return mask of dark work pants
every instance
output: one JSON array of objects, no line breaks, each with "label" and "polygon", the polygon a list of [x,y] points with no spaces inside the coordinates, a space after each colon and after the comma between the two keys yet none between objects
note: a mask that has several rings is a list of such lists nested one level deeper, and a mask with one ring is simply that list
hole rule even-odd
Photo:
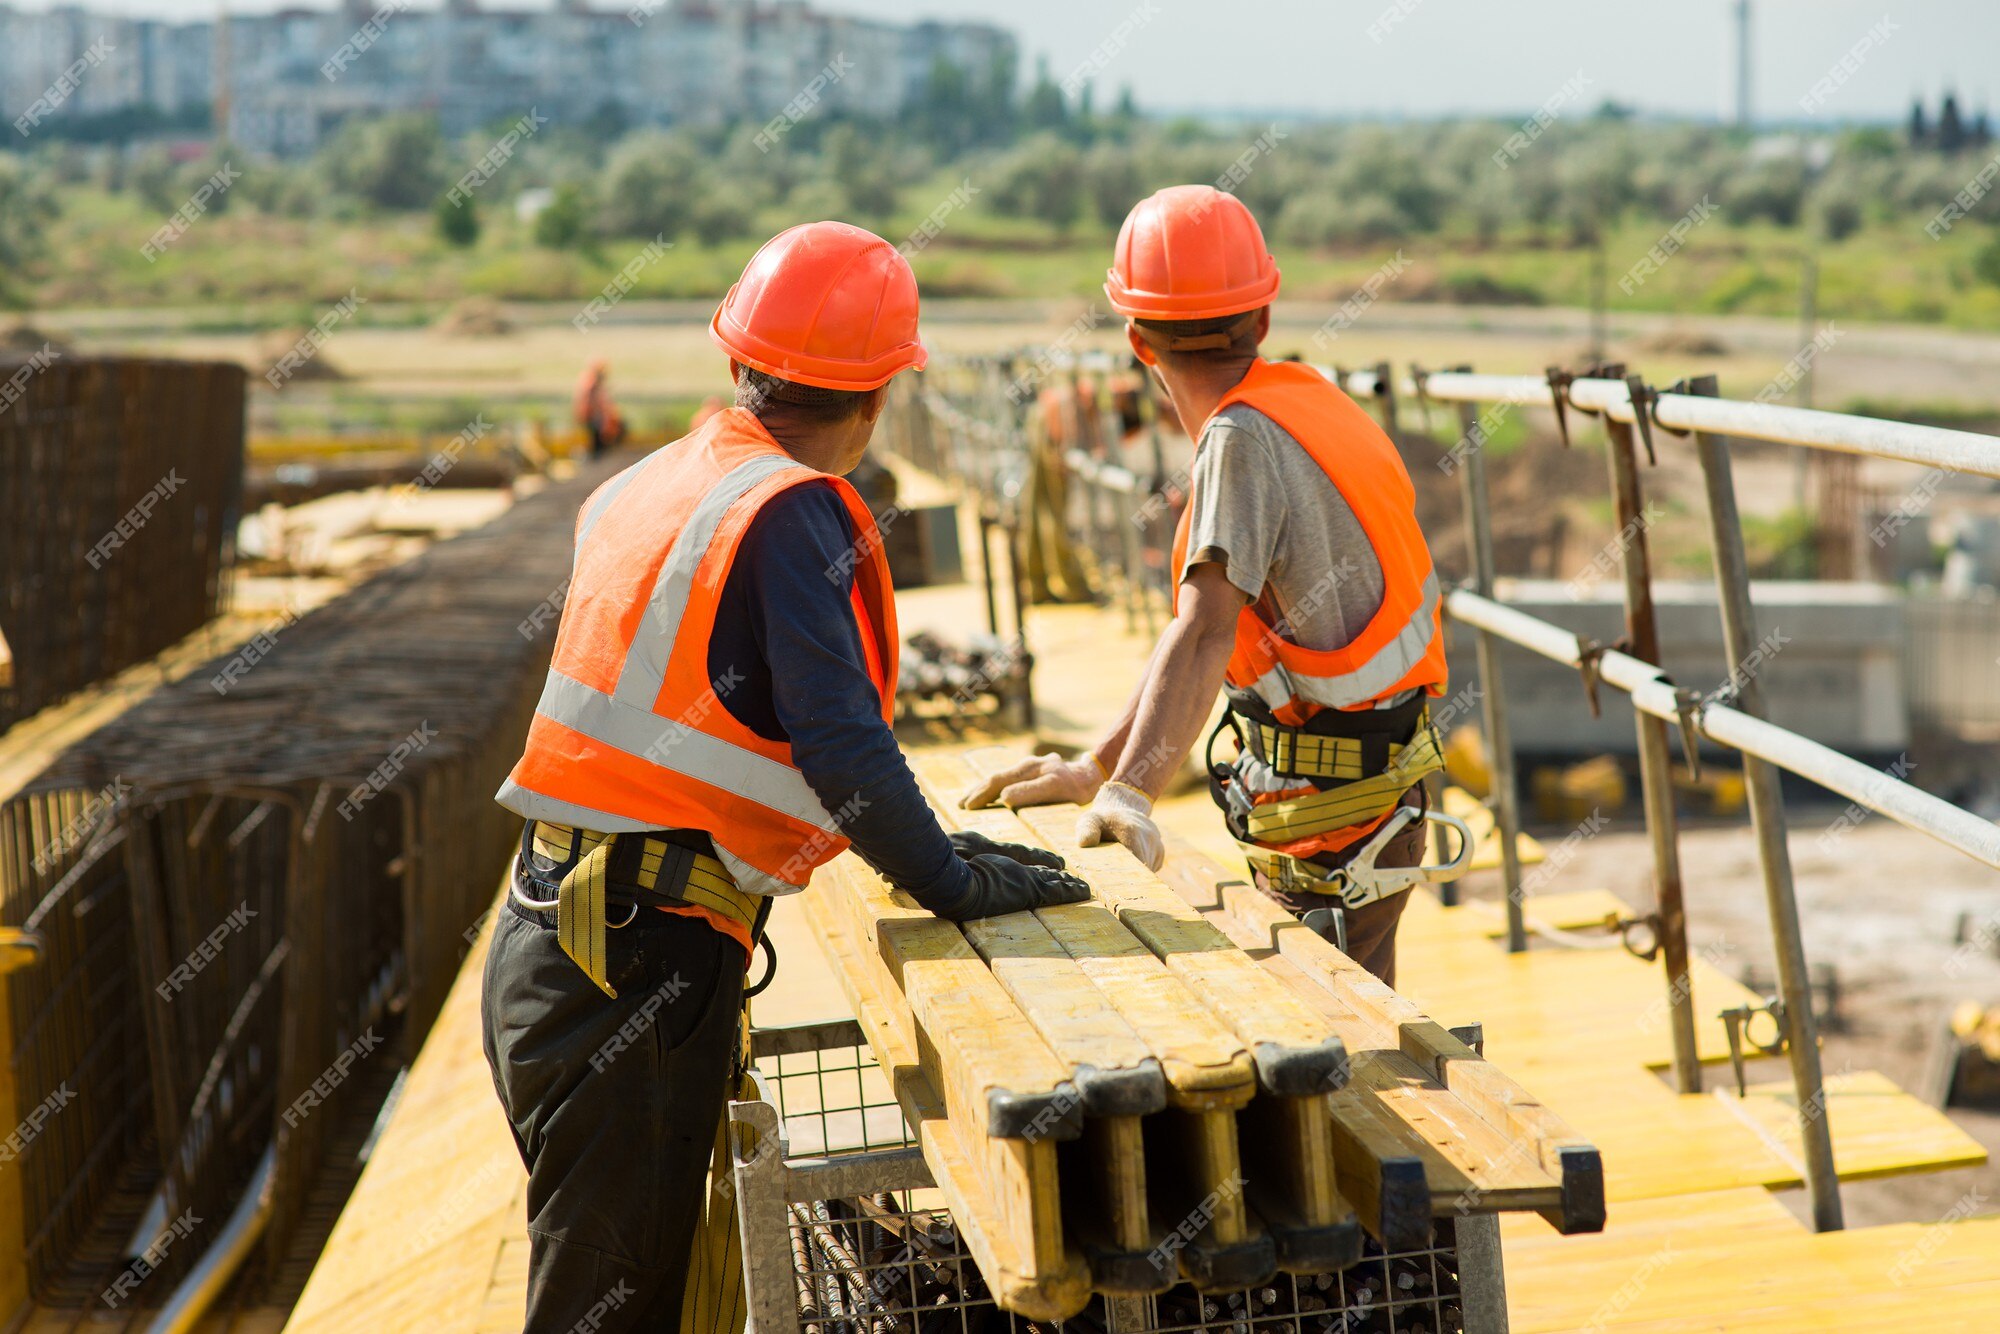
[{"label": "dark work pants", "polygon": [[484,973],[482,1003],[485,1054],[529,1177],[527,1212],[531,1248],[526,1320],[528,1334],[563,1334],[577,1327],[602,1332],[675,1329],[737,1034],[746,962],[740,945],[696,919],[643,909],[631,926],[607,932],[608,974],[619,997],[606,997],[557,944],[553,913],[530,915],[509,902],[499,913]]},{"label": "dark work pants", "polygon": [[[1392,988],[1395,983],[1395,938],[1399,920],[1410,898],[1407,890],[1345,912],[1349,957]],[[1393,838],[1376,858],[1377,867],[1396,868],[1423,865],[1428,848],[1428,823],[1420,818]],[[1338,901],[1322,895],[1286,892],[1272,886],[1260,870],[1254,875],[1257,887],[1299,917],[1314,908],[1336,906]],[[1349,847],[1309,859],[1314,865],[1336,870],[1348,863],[1367,839]],[[1427,795],[1420,784],[1406,791],[1399,804],[1417,808],[1421,814],[1427,804]]]}]

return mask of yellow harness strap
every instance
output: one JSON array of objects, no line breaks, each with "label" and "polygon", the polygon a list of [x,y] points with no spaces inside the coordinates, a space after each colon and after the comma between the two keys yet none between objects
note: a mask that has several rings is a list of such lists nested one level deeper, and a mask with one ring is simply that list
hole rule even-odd
[{"label": "yellow harness strap", "polygon": [[[538,820],[530,831],[535,852],[557,863],[568,860],[574,850],[582,853],[577,864],[560,884],[558,898],[558,939],[562,948],[608,996],[617,997],[606,976],[605,947],[607,876],[611,851],[616,839],[642,838],[636,880],[640,890],[710,911],[740,923],[755,937],[761,899],[740,889],[724,864],[718,858],[685,850],[655,836],[605,834]],[[686,864],[686,881],[675,885],[666,869],[671,854],[675,867]],[[669,884],[661,884],[663,872],[669,875]]]},{"label": "yellow harness strap", "polygon": [[[701,1220],[692,1239],[687,1280],[678,1328],[679,1334],[712,1334],[743,1329],[748,1315],[741,1254],[741,1240],[736,1217],[732,1155],[726,1106],[713,1148]],[[750,1098],[757,1096],[754,1083],[746,1073],[731,1081],[735,1097]]]},{"label": "yellow harness strap", "polygon": [[560,947],[573,959],[594,984],[608,996],[615,998],[618,994],[609,982],[606,960],[606,868],[617,836],[607,834],[595,847],[590,848],[560,883],[558,896],[557,934]]},{"label": "yellow harness strap", "polygon": [[[1437,736],[1427,714],[1420,719],[1412,740],[1406,745],[1389,747],[1389,765],[1380,774],[1343,783],[1329,790],[1254,806],[1245,819],[1254,844],[1278,844],[1291,842],[1370,821],[1392,810],[1409,787],[1445,767]],[[1274,856],[1268,848],[1255,848],[1265,856]],[[1332,742],[1341,738],[1316,738]]]}]

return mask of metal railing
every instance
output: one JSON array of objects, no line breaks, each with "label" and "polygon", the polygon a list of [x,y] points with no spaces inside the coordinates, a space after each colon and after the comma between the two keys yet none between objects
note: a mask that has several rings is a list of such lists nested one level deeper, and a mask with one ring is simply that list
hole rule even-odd
[{"label": "metal railing", "polygon": [[[1568,666],[1629,695],[1635,707],[1643,803],[1653,864],[1656,906],[1647,918],[1663,958],[1677,1083],[1684,1093],[1701,1088],[1678,846],[1669,729],[1678,729],[1691,766],[1701,739],[1740,753],[1776,952],[1779,996],[1769,1007],[1783,1033],[1799,1107],[1805,1178],[1820,1230],[1843,1225],[1817,1035],[1785,826],[1779,771],[1797,775],[2000,870],[2000,826],[1768,720],[1758,672],[1762,654],[1727,438],[1731,436],[1912,463],[1938,471],[2000,478],[2000,439],[1969,432],[1717,397],[1713,376],[1659,390],[1614,366],[1577,375],[1507,376],[1415,369],[1398,378],[1386,363],[1363,370],[1316,367],[1358,400],[1372,401],[1390,434],[1397,433],[1398,400],[1455,406],[1461,435],[1441,464],[1461,485],[1471,576],[1445,599],[1448,615],[1477,632],[1484,728],[1494,764],[1491,803],[1500,835],[1510,950],[1527,948],[1519,853],[1518,780],[1498,648],[1508,642]],[[1627,633],[1618,646],[1603,646],[1498,601],[1484,450],[1493,423],[1479,411],[1497,405],[1548,409],[1568,445],[1572,416],[1595,417],[1604,428],[1608,482],[1616,515]],[[1692,438],[1704,479],[1729,678],[1708,693],[1681,688],[1661,671],[1638,450],[1652,458],[1664,437]],[[1151,478],[1102,453],[1071,446],[1059,454],[1085,495],[1066,517],[1077,542],[1094,550],[1103,590],[1123,589],[1131,616],[1143,600],[1171,592],[1164,554],[1173,521],[1124,523],[1113,542],[1096,512],[1101,494],[1144,506],[1171,488],[1156,444]],[[1027,403],[982,424],[987,445],[1028,454]],[[1072,417],[1087,403],[1078,377],[1114,370],[1111,358],[1065,359]],[[1010,362],[979,362],[986,384],[1008,379]]]},{"label": "metal railing", "polygon": [[[2000,870],[2000,828],[1904,781],[1769,722],[1756,666],[1760,645],[1727,436],[1898,460],[1946,471],[2000,478],[2000,440],[1968,432],[1717,397],[1714,377],[1691,380],[1662,393],[1614,368],[1576,378],[1556,370],[1543,377],[1414,371],[1395,387],[1381,371],[1338,375],[1348,391],[1389,398],[1397,388],[1424,400],[1457,403],[1464,432],[1459,457],[1474,564],[1473,587],[1449,594],[1447,613],[1478,631],[1488,724],[1495,756],[1495,817],[1506,849],[1520,832],[1495,641],[1504,640],[1584,671],[1631,696],[1638,720],[1642,782],[1658,904],[1653,922],[1665,960],[1677,1075],[1682,1091],[1695,1092],[1700,1082],[1666,736],[1668,724],[1678,726],[1691,759],[1701,738],[1740,752],[1775,947],[1780,998],[1773,1009],[1784,1033],[1798,1103],[1806,1182],[1820,1231],[1843,1226],[1808,970],[1786,837],[1780,770],[1798,775]],[[1476,407],[1482,404],[1541,405],[1554,412],[1567,442],[1569,412],[1593,413],[1603,420],[1617,513],[1627,624],[1626,651],[1606,648],[1493,600],[1491,545],[1478,539],[1488,515]],[[1704,479],[1729,679],[1707,695],[1680,688],[1660,671],[1634,437],[1653,454],[1657,432],[1692,436]],[[1518,862],[1505,865],[1511,944],[1522,944]]]}]

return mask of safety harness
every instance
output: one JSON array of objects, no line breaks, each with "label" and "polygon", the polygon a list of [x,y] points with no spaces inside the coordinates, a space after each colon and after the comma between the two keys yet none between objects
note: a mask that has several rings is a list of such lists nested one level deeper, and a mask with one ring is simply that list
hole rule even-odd
[{"label": "safety harness", "polygon": [[[1359,907],[1431,878],[1422,867],[1401,875],[1374,869],[1374,856],[1392,835],[1387,826],[1374,834],[1348,869],[1332,870],[1273,847],[1380,820],[1397,807],[1406,791],[1443,767],[1442,750],[1423,695],[1387,709],[1320,711],[1299,728],[1280,723],[1254,692],[1231,687],[1228,707],[1209,739],[1207,755],[1211,794],[1252,867],[1264,872],[1279,889],[1338,897],[1347,907]],[[1240,750],[1234,762],[1217,762],[1213,749],[1225,726],[1236,734]],[[1408,818],[1391,819],[1396,832],[1420,815],[1413,810]]]},{"label": "safety harness", "polygon": [[[522,840],[523,856],[530,852],[565,870],[556,883],[533,876],[526,861],[512,891],[521,905],[536,911],[556,911],[558,943],[601,990],[615,998],[606,970],[606,930],[628,927],[642,908],[699,907],[743,926],[753,941],[759,939],[770,899],[740,890],[721,860],[657,834],[607,834],[538,820],[528,822]],[[522,878],[557,891],[553,900],[529,898],[519,887]],[[627,910],[621,921],[607,921],[609,909],[621,905]]]}]

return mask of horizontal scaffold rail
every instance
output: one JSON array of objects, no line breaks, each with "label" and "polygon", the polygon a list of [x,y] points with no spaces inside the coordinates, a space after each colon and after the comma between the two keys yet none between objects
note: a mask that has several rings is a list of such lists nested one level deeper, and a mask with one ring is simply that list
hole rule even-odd
[{"label": "horizontal scaffold rail", "polygon": [[[1862,763],[1814,741],[1710,698],[1697,703],[1688,714],[1701,736],[1799,775],[1996,869],[2000,869],[2000,827],[1894,776]],[[1453,618],[1565,665],[1578,666],[1584,649],[1573,632],[1463,588],[1448,595],[1446,609]],[[1595,665],[1600,679],[1628,694],[1641,711],[1670,722],[1681,723],[1683,696],[1658,668],[1616,650],[1604,650]]]},{"label": "horizontal scaffold rail", "polygon": [[[1663,391],[1650,398],[1649,422],[1676,433],[1696,431],[1903,461],[1973,475],[2000,478],[2000,439],[1979,433],[1759,402]],[[1396,385],[1397,391],[1438,401],[1549,407],[1556,406],[1549,378],[1438,371]],[[1578,378],[1567,383],[1566,406],[1629,424],[1637,421],[1629,384],[1622,379]],[[1318,367],[1350,394],[1373,397],[1381,391],[1376,370],[1344,371]]]}]

